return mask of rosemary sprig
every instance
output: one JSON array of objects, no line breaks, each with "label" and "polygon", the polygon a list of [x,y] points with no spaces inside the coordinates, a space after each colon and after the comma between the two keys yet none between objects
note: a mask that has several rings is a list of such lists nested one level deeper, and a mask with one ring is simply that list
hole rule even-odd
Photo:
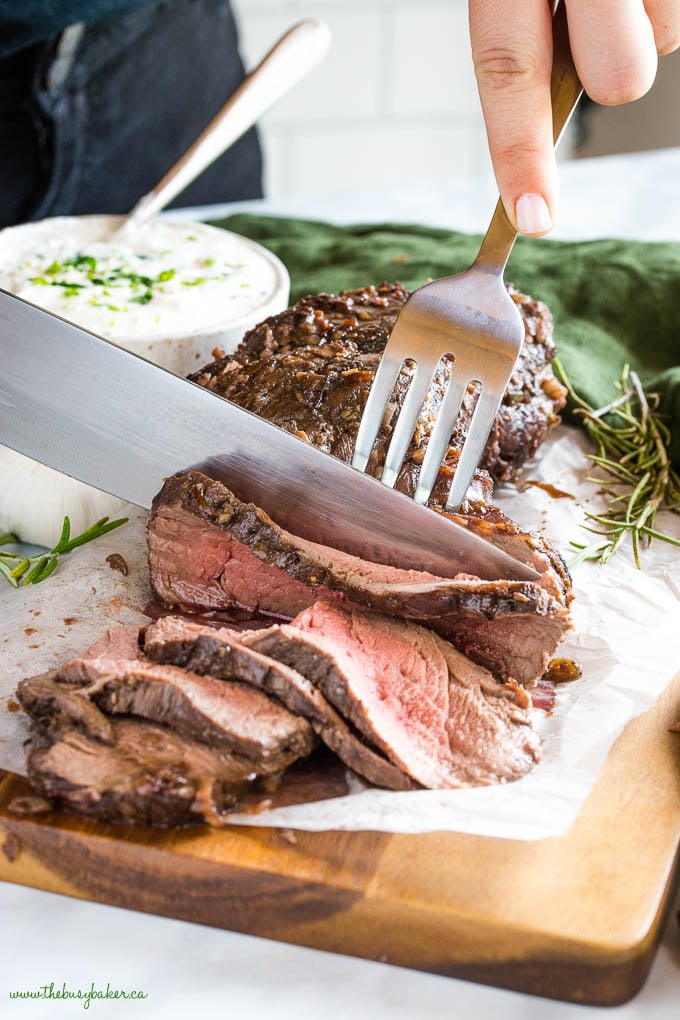
[{"label": "rosemary sprig", "polygon": [[126,523],[128,518],[111,521],[106,517],[100,519],[79,535],[72,538],[69,516],[65,516],[60,537],[54,547],[46,552],[27,557],[5,550],[4,546],[18,543],[19,539],[15,534],[7,533],[0,535],[0,574],[12,587],[17,588],[21,585],[36,584],[44,580],[52,574],[58,565],[60,557],[78,547],[102,536]]},{"label": "rosemary sprig", "polygon": [[620,395],[604,407],[595,409],[576,394],[561,363],[557,359],[554,363],[558,376],[567,388],[575,407],[574,412],[582,421],[598,452],[587,455],[600,473],[588,476],[588,480],[599,485],[608,505],[603,513],[584,512],[588,521],[583,528],[602,538],[593,544],[570,542],[579,552],[569,566],[585,561],[600,561],[604,565],[629,536],[637,568],[641,567],[640,554],[655,538],[680,547],[680,540],[658,530],[655,526],[656,515],[664,510],[680,514],[680,477],[671,464],[669,453],[671,434],[663,415],[659,413],[660,394],[645,392],[637,374],[625,364],[620,380],[614,384]]}]

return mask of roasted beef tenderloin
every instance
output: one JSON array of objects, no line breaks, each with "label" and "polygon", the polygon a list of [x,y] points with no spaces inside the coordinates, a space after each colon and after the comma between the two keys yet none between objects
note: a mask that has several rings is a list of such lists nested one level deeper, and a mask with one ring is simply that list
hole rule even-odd
[{"label": "roasted beef tenderloin", "polygon": [[[191,379],[347,462],[351,459],[361,416],[377,367],[397,315],[409,295],[400,285],[387,285],[305,297],[285,311],[264,321],[248,333],[235,353],[200,369]],[[508,287],[524,321],[526,339],[480,464],[496,478],[509,478],[539,447],[565,403],[566,392],[549,367],[555,352],[552,317],[546,306]],[[450,375],[450,368],[442,363],[435,377],[430,396],[396,485],[412,496],[429,434]],[[473,389],[469,390],[431,501],[434,506],[443,504],[474,405]],[[378,474],[414,369],[407,364],[402,369],[368,469]],[[488,500],[490,492],[485,472],[477,472],[477,495]]]},{"label": "roasted beef tenderloin", "polygon": [[139,629],[135,627],[114,628],[89,652],[61,667],[57,675],[61,682],[82,684],[80,697],[88,699],[111,715],[128,714],[166,725],[178,734],[214,747],[227,750],[249,762],[251,770],[263,775],[282,771],[297,758],[307,756],[317,741],[309,723],[251,685],[232,680],[224,682],[170,665],[157,663],[147,658],[138,646]]},{"label": "roasted beef tenderloin", "polygon": [[526,773],[540,758],[539,740],[531,727],[529,694],[516,684],[499,684],[488,671],[468,660],[433,632],[415,624],[358,608],[320,602],[299,614],[292,623],[250,632],[242,639],[253,648],[283,662],[309,678],[366,739],[419,784],[434,789],[491,784],[515,779]]},{"label": "roasted beef tenderloin", "polygon": [[319,737],[352,770],[376,786],[394,790],[405,790],[414,786],[404,772],[367,744],[331,705],[321,692],[301,673],[278,661],[260,653],[242,641],[240,635],[225,628],[218,628],[169,616],[149,625],[144,636],[144,653],[158,663],[170,663],[199,674],[240,680],[253,685],[276,697],[292,712],[308,720]]},{"label": "roasted beef tenderloin", "polygon": [[32,719],[36,729],[48,740],[56,739],[66,730],[75,728],[94,740],[111,745],[115,742],[112,722],[89,698],[83,696],[81,683],[60,682],[57,678],[57,671],[21,680],[16,692],[18,700],[24,710]]},{"label": "roasted beef tenderloin", "polygon": [[260,779],[269,783],[292,762],[309,754],[318,741],[310,723],[252,685],[204,676],[146,658],[140,647],[140,630],[136,627],[117,627],[107,632],[90,650],[51,673],[21,681],[17,691],[19,701],[32,720],[31,744],[28,756],[28,773],[34,788],[59,806],[100,819],[177,825],[199,820],[221,825],[225,813]]},{"label": "roasted beef tenderloin", "polygon": [[[558,553],[540,537],[525,534],[492,505],[492,477],[509,478],[532,455],[557,419],[566,394],[549,367],[554,353],[551,316],[544,306],[509,288],[525,322],[525,343],[467,499],[456,520],[537,569],[539,582],[486,581],[464,574],[449,578],[370,563],[300,539],[280,528],[258,508],[242,503],[220,484],[194,472],[168,480],[155,501],[149,521],[150,568],[154,590],[165,606],[215,610],[238,607],[292,621],[241,634],[180,620],[160,620],[145,631],[120,627],[60,670],[22,682],[17,695],[34,722],[28,774],[35,788],[56,804],[97,818],[175,825],[204,819],[217,825],[259,776],[270,776],[313,748],[318,736],[364,779],[391,789],[459,787],[511,780],[523,775],[539,757],[538,741],[530,726],[529,696],[519,684],[532,685],[542,672],[569,625],[570,580]],[[306,298],[249,332],[236,352],[196,373],[193,380],[345,461],[350,461],[365,401],[391,328],[408,295],[399,285]],[[401,490],[412,495],[432,426],[450,376],[450,363],[441,364],[397,482]],[[431,507],[442,510],[476,398],[470,388],[433,492]],[[404,364],[368,469],[377,476],[414,368]]]},{"label": "roasted beef tenderloin", "polygon": [[280,528],[259,508],[241,502],[223,485],[195,471],[168,479],[153,504],[148,527],[149,560],[152,584],[158,598],[169,607],[209,610],[236,607],[289,619],[319,599],[360,604],[402,618],[420,621],[452,641],[465,655],[493,671],[499,678],[530,684],[542,675],[558,644],[570,626],[568,577],[559,558],[543,540],[523,533],[498,511],[488,511],[468,525],[534,565],[541,574],[541,582],[489,581],[463,574],[448,580],[426,573],[371,563],[301,539]]},{"label": "roasted beef tenderloin", "polygon": [[77,726],[64,728],[50,740],[41,732],[35,736],[27,759],[29,779],[34,789],[59,807],[97,819],[118,822],[138,822],[169,826],[176,826],[198,821],[221,824],[225,815],[252,786],[254,778],[250,765],[242,758],[181,736],[165,727],[126,717],[111,719],[111,738],[105,744]]}]

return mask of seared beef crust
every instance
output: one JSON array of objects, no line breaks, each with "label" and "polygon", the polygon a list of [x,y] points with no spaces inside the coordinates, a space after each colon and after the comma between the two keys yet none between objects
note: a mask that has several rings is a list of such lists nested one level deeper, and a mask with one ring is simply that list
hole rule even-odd
[{"label": "seared beef crust", "polygon": [[[306,297],[284,312],[269,318],[248,333],[235,353],[201,369],[191,379],[347,462],[351,459],[360,420],[375,372],[397,315],[409,294],[398,284]],[[558,419],[565,402],[566,392],[549,367],[555,352],[552,318],[546,306],[509,287],[509,291],[523,316],[526,339],[480,465],[498,479],[509,478],[533,454]],[[429,433],[450,374],[444,364],[436,374],[429,403],[417,429],[396,486],[412,496]],[[467,430],[473,407],[473,394],[469,391],[430,504],[445,504],[451,472],[455,469],[462,437]],[[411,367],[403,367],[368,469],[378,474],[411,376]],[[488,500],[491,492],[483,470],[476,477],[479,498]]]}]

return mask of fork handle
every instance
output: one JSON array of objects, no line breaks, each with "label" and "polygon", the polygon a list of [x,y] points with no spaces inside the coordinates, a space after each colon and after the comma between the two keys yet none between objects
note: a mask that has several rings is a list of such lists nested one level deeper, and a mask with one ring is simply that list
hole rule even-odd
[{"label": "fork handle", "polygon": [[[573,60],[570,47],[565,2],[557,0],[553,21],[553,63],[551,77],[551,100],[553,119],[553,140],[556,148],[583,91]],[[502,275],[518,233],[510,220],[500,198],[474,264],[496,275]]]}]

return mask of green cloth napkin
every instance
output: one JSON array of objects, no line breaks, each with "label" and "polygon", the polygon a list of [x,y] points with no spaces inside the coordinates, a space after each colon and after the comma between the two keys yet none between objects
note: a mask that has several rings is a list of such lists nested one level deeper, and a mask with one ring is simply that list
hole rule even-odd
[{"label": "green cloth napkin", "polygon": [[[593,406],[602,406],[615,396],[614,384],[626,362],[639,373],[646,387],[662,394],[664,412],[669,416],[673,436],[672,453],[675,464],[680,465],[680,244],[611,240],[572,243],[519,238],[505,274],[519,289],[547,303],[554,315],[557,350],[575,390]],[[481,237],[414,225],[375,224],[342,227],[320,222],[239,214],[219,222],[220,226],[258,241],[277,254],[289,269],[292,284],[291,301],[310,293],[341,290],[395,279],[411,289],[428,280],[458,272],[470,265],[478,249]]]}]

